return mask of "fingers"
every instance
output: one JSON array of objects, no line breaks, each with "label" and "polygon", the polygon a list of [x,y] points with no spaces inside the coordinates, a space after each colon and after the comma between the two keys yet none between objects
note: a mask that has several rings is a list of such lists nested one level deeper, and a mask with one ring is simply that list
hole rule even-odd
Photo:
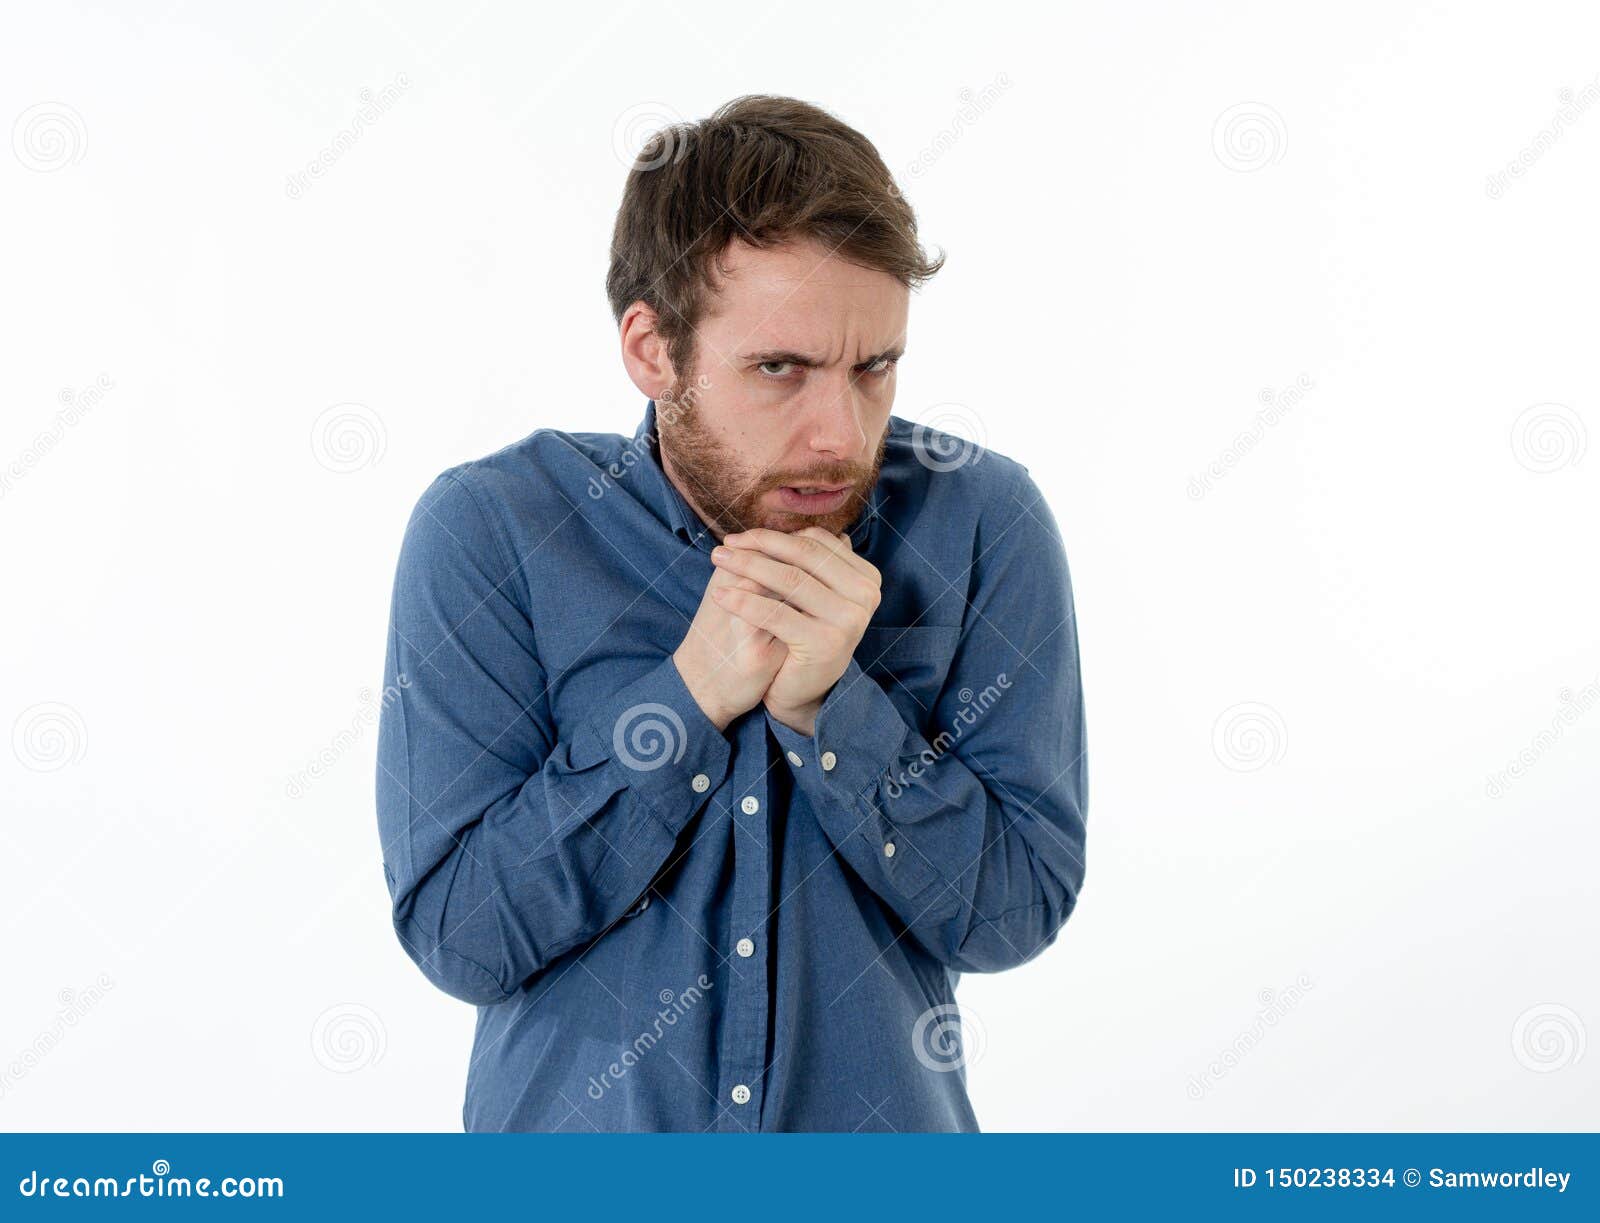
[{"label": "fingers", "polygon": [[803,569],[780,561],[753,549],[719,547],[712,552],[713,563],[721,570],[741,575],[738,585],[764,595],[769,594],[809,614],[848,627],[863,618],[864,608],[831,588]]},{"label": "fingers", "polygon": [[833,534],[819,527],[808,527],[795,534],[803,538],[814,539],[825,547],[837,558],[857,570],[866,578],[876,585],[880,580],[879,572],[870,562],[854,553],[848,534],[843,533]]},{"label": "fingers", "polygon": [[846,537],[832,535],[821,528],[811,527],[792,534],[761,528],[727,536],[723,542],[726,547],[758,552],[805,571],[836,592],[869,611],[875,610],[881,597],[881,576],[871,563],[853,553]]},{"label": "fingers", "polygon": [[781,597],[777,591],[767,588],[752,578],[743,575],[730,566],[714,566],[712,576],[708,583],[708,589],[728,587],[746,590],[755,593],[777,597]]},{"label": "fingers", "polygon": [[789,646],[811,643],[819,626],[833,630],[785,603],[746,591],[723,587],[712,594],[718,604],[740,620],[754,628],[763,630]]}]

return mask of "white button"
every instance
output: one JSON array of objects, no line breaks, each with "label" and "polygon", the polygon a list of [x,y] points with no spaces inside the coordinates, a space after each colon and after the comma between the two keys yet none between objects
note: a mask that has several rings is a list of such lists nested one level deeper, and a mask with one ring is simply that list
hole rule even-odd
[{"label": "white button", "polygon": [[741,1105],[748,1102],[751,1094],[747,1085],[739,1084],[732,1089],[731,1096],[734,1102]]},{"label": "white button", "polygon": [[831,751],[825,751],[821,756],[820,760],[822,767],[825,771],[831,771],[835,766],[837,762],[837,756]]},{"label": "white button", "polygon": [[753,955],[754,951],[754,943],[748,938],[741,938],[736,945],[736,950],[739,956],[747,958]]},{"label": "white button", "polygon": [[797,753],[791,750],[786,753],[787,758],[790,764],[796,768],[803,767],[803,760]]},{"label": "white button", "polygon": [[697,793],[703,793],[708,790],[710,784],[710,780],[708,776],[702,773],[694,776],[691,783],[693,790]]},{"label": "white button", "polygon": [[884,844],[884,853],[886,857],[892,858],[896,851],[896,845],[891,841]]},{"label": "white button", "polygon": [[759,811],[760,807],[759,801],[753,796],[746,796],[741,803],[741,808],[744,813],[748,815],[754,815]]}]

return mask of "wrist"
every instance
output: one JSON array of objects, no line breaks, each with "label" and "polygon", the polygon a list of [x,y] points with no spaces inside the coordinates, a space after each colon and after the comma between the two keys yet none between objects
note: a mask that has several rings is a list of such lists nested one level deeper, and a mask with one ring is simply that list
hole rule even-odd
[{"label": "wrist", "polygon": [[816,715],[820,712],[822,703],[821,699],[798,706],[785,706],[766,701],[766,707],[769,713],[774,719],[798,734],[810,737],[814,736]]},{"label": "wrist", "polygon": [[686,658],[681,649],[673,654],[673,660],[686,689],[701,711],[719,732],[724,732],[740,711],[730,709],[715,696],[715,687],[705,681],[701,673],[691,658]]}]

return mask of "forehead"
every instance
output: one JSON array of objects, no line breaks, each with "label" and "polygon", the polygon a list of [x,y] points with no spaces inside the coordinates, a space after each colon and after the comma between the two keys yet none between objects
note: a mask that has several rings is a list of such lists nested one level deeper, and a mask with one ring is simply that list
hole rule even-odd
[{"label": "forehead", "polygon": [[890,274],[855,265],[833,253],[829,247],[809,238],[762,250],[740,240],[730,245],[719,259],[717,290],[708,303],[706,321],[738,343],[826,347],[849,337],[891,344],[905,330],[910,291]]}]

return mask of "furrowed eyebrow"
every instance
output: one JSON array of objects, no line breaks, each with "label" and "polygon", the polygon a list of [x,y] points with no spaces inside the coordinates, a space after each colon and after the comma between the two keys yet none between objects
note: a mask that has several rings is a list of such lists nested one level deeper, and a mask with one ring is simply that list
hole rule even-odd
[{"label": "furrowed eyebrow", "polygon": [[807,368],[815,368],[820,366],[821,362],[814,358],[795,352],[780,350],[763,350],[740,355],[740,360],[752,363],[788,363]]},{"label": "furrowed eyebrow", "polygon": [[[763,350],[739,355],[741,361],[755,364],[774,362],[790,363],[803,368],[816,368],[821,366],[822,362],[807,355],[785,350]],[[901,346],[865,358],[859,365],[871,365],[883,359],[899,360],[904,354],[905,348]]]}]

